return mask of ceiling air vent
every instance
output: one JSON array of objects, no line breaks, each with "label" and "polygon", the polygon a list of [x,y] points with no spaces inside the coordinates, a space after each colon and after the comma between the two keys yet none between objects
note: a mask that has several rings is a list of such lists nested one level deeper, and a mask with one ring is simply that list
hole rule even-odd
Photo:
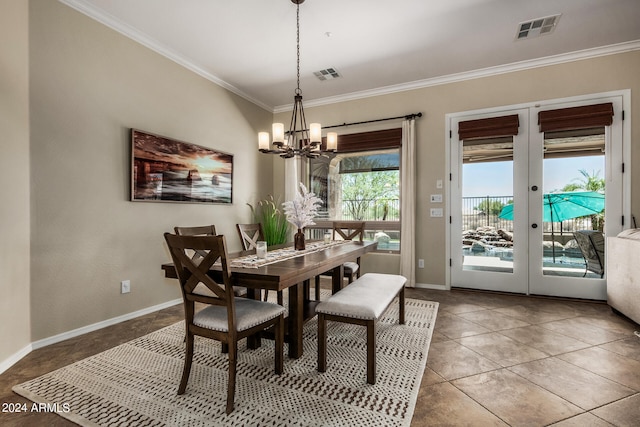
[{"label": "ceiling air vent", "polygon": [[318,79],[322,81],[329,80],[341,77],[341,76],[335,68],[328,68],[315,72],[314,73],[314,74]]},{"label": "ceiling air vent", "polygon": [[536,19],[520,23],[517,30],[516,39],[519,40],[535,37],[542,35],[549,34],[554,30],[560,18],[561,14],[555,15]]}]

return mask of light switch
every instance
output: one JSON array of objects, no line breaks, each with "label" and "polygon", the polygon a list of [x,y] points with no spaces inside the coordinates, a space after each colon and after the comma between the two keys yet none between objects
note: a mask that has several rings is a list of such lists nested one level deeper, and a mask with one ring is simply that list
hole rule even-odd
[{"label": "light switch", "polygon": [[442,194],[432,194],[430,197],[431,202],[434,203],[442,203],[443,199]]},{"label": "light switch", "polygon": [[430,216],[433,217],[443,217],[443,209],[441,208],[431,208],[430,211]]},{"label": "light switch", "polygon": [[441,189],[443,188],[443,181],[442,179],[438,179],[436,182],[436,188]]}]

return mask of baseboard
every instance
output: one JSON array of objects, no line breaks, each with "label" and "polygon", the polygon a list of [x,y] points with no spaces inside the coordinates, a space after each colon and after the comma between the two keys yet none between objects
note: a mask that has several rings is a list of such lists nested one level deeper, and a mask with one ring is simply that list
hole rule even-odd
[{"label": "baseboard", "polygon": [[129,320],[173,306],[182,302],[182,298],[180,298],[123,315],[109,319],[69,331],[50,337],[33,342],[22,349],[7,359],[0,362],[0,374],[8,369],[32,351],[53,344],[72,338],[91,332],[110,326]]},{"label": "baseboard", "polygon": [[91,332],[129,320],[175,305],[182,302],[181,298],[143,309],[123,315],[66,332],[47,338],[33,342],[32,345],[34,350],[53,344],[72,338]]},{"label": "baseboard", "polygon": [[12,366],[19,361],[33,350],[33,345],[29,344],[22,349],[1,362],[0,363],[0,375],[7,370]]},{"label": "baseboard", "polygon": [[447,286],[446,285],[428,284],[420,283],[416,283],[414,287],[422,289],[442,290],[449,290]]}]

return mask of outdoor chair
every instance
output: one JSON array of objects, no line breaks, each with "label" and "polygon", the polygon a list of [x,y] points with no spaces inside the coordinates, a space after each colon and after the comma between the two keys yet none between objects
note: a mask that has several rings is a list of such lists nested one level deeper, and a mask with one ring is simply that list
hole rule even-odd
[{"label": "outdoor chair", "polygon": [[[334,221],[332,225],[333,240],[336,240],[337,235],[343,240],[352,240],[357,239],[362,243],[364,235],[365,222],[343,221]],[[358,279],[360,276],[360,258],[359,256],[355,262],[347,262],[343,264],[344,273],[344,277],[347,277],[349,284],[353,282],[355,275]],[[315,299],[320,302],[320,275],[315,277]],[[331,276],[333,272],[329,271],[321,274],[323,276]]]},{"label": "outdoor chair", "polygon": [[595,230],[580,230],[573,233],[579,248],[585,261],[585,272],[583,276],[584,278],[589,270],[600,275],[601,279],[604,275],[605,269],[605,259],[604,255],[605,247],[605,240],[602,232]]},{"label": "outdoor chair", "polygon": [[[180,281],[184,303],[186,334],[186,342],[185,359],[181,381],[178,390],[179,395],[185,393],[190,374],[194,350],[194,340],[196,335],[216,340],[228,346],[228,377],[226,407],[226,413],[230,414],[234,408],[237,363],[238,341],[249,336],[273,327],[275,335],[275,373],[279,375],[283,372],[284,308],[276,304],[244,298],[236,298],[233,293],[231,273],[227,258],[226,240],[224,236],[182,236],[165,233],[164,236]],[[222,283],[215,282],[208,272],[216,261],[220,263]],[[205,296],[193,292],[200,285],[204,285],[214,296]],[[204,255],[198,262],[193,260],[188,252],[197,252]],[[195,302],[206,305],[201,311],[195,312]]]}]

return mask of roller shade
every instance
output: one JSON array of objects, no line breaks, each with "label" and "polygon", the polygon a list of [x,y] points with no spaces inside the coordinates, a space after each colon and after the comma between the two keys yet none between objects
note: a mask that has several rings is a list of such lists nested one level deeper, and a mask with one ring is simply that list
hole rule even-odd
[{"label": "roller shade", "polygon": [[614,113],[612,103],[600,104],[544,111],[540,111],[538,115],[538,121],[540,132],[571,130],[584,129],[607,126],[611,125]]},{"label": "roller shade", "polygon": [[493,138],[513,136],[518,134],[519,124],[519,119],[517,114],[515,115],[504,116],[482,119],[472,120],[460,122],[458,126],[459,140],[465,140],[487,138]]}]

